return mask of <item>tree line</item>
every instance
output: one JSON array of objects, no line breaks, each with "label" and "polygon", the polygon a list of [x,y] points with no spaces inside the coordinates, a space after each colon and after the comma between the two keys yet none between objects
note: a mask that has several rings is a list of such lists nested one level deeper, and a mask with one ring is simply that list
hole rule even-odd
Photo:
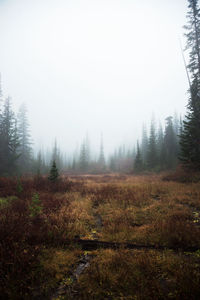
[{"label": "tree line", "polygon": [[0,175],[5,176],[26,173],[31,171],[32,163],[32,154],[31,139],[29,131],[29,127],[27,117],[27,111],[25,104],[21,105],[17,114],[14,113],[12,106],[11,97],[4,98],[3,96],[1,84],[0,85]]},{"label": "tree line", "polygon": [[131,172],[138,173],[146,171],[156,172],[166,170],[175,169],[178,163],[179,143],[179,136],[182,131],[182,120],[180,116],[179,119],[176,113],[174,116],[170,116],[165,119],[165,126],[164,131],[160,122],[158,127],[153,117],[149,128],[143,124],[141,141],[137,141],[136,146],[131,150],[126,151],[125,147],[121,147],[111,156],[110,161],[110,168],[114,171],[127,171]]},{"label": "tree line", "polygon": [[[104,151],[103,137],[101,135],[98,154],[96,156],[91,149],[88,134],[84,139],[78,151],[76,150],[72,156],[66,159],[55,142],[51,157],[55,161],[58,169],[63,171],[62,172],[78,174],[81,173],[91,173],[95,174],[109,172],[139,173],[144,171],[157,172],[165,170],[175,169],[178,163],[179,143],[179,136],[182,131],[182,119],[175,114],[174,116],[167,117],[165,121],[166,123],[164,131],[160,123],[158,129],[154,119],[152,119],[149,130],[145,124],[143,127],[141,141],[134,147],[127,148],[125,145],[119,147],[110,155],[106,158]],[[45,165],[45,161],[51,161],[39,152],[38,159],[38,164],[40,172],[44,173],[47,168]]]},{"label": "tree line", "polygon": [[5,176],[21,174],[35,174],[39,175],[46,174],[52,164],[62,172],[81,173],[93,173],[116,172],[139,173],[147,171],[151,171],[155,172],[159,171],[175,169],[177,164],[181,164],[184,168],[194,170],[200,170],[200,12],[198,0],[188,0],[188,11],[187,15],[188,21],[187,25],[185,26],[187,42],[186,49],[189,55],[189,64],[185,65],[189,86],[187,112],[183,120],[176,115],[166,117],[164,129],[160,123],[158,127],[153,118],[149,129],[145,124],[143,127],[141,140],[136,143],[135,147],[129,149],[123,145],[118,148],[106,159],[104,152],[103,138],[101,135],[99,150],[98,154],[95,159],[90,147],[88,135],[83,141],[80,147],[79,151],[75,151],[71,157],[67,157],[60,150],[55,140],[53,150],[45,152],[41,150],[35,155],[33,151],[26,106],[23,104],[20,108],[17,114],[14,113],[10,96],[4,99],[0,83],[0,176]]},{"label": "tree line", "polygon": [[152,119],[150,128],[147,131],[147,126],[143,126],[141,141],[133,148],[128,148],[124,145],[115,150],[107,159],[104,152],[103,136],[101,135],[98,155],[95,158],[90,147],[90,143],[88,134],[84,139],[80,147],[79,151],[75,151],[71,157],[67,157],[59,148],[55,139],[53,150],[44,152],[40,149],[35,156],[32,146],[32,141],[30,133],[30,128],[27,115],[27,110],[24,104],[21,105],[17,114],[14,113],[10,96],[6,98],[3,97],[2,88],[0,88],[0,176],[28,174],[34,174],[38,175],[47,174],[53,162],[55,162],[57,167],[60,172],[81,173],[95,173],[116,172],[137,173],[145,171],[160,171],[175,168],[178,162],[179,144],[179,136],[182,131],[182,121],[176,114],[172,117],[167,117],[164,132],[161,123],[157,129],[155,120]]}]

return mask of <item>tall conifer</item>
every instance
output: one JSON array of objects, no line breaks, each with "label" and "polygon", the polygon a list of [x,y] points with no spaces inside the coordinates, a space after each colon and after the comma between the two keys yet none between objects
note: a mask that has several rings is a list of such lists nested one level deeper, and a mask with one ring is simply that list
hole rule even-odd
[{"label": "tall conifer", "polygon": [[32,156],[31,139],[27,114],[27,110],[25,104],[22,104],[19,109],[18,116],[18,130],[19,142],[19,146],[18,150],[19,156],[18,163],[19,167],[19,171],[22,173],[30,172],[31,171],[32,161]]},{"label": "tall conifer", "polygon": [[142,156],[140,150],[139,144],[137,141],[137,149],[136,156],[134,162],[134,172],[136,173],[140,173],[143,169],[143,165]]},{"label": "tall conifer", "polygon": [[156,135],[155,122],[153,118],[151,122],[150,132],[148,148],[147,157],[147,166],[149,170],[152,170],[156,168],[158,163],[157,143]]},{"label": "tall conifer", "polygon": [[9,97],[5,100],[2,114],[1,127],[1,145],[0,150],[1,148],[0,163],[0,174],[3,175],[11,175],[16,172],[16,162],[18,158],[17,151],[18,145],[19,147],[18,139],[16,123],[16,121],[13,110],[12,111],[11,100]]},{"label": "tall conifer", "polygon": [[189,63],[187,67],[190,75],[190,82],[189,99],[187,107],[187,112],[183,125],[182,133],[180,135],[180,145],[181,149],[180,154],[180,159],[185,167],[192,169],[200,170],[200,11],[198,3],[198,0],[188,0],[188,12],[187,16],[188,20],[188,24],[185,28],[187,32],[186,34],[187,40],[187,49],[189,49]]}]

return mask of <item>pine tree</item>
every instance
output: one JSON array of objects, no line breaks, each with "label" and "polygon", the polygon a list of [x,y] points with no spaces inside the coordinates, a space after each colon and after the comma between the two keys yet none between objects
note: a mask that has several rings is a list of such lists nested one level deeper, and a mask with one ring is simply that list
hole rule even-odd
[{"label": "pine tree", "polygon": [[18,115],[18,128],[19,142],[19,146],[18,150],[19,156],[18,162],[19,170],[22,173],[30,172],[31,171],[32,163],[32,157],[31,138],[30,134],[28,121],[27,116],[27,110],[25,104],[21,104]]},{"label": "pine tree", "polygon": [[114,154],[110,156],[109,161],[109,167],[111,171],[115,172],[117,170],[116,163],[116,154]]},{"label": "pine tree", "polygon": [[18,171],[18,165],[17,163],[19,159],[18,149],[20,144],[19,142],[18,129],[17,124],[17,120],[18,119],[14,118],[14,123],[12,131],[11,143],[10,148],[12,155],[11,157],[12,161],[13,169],[17,171],[16,172]]},{"label": "pine tree", "polygon": [[18,140],[16,121],[11,105],[11,100],[9,97],[5,100],[2,114],[1,127],[1,145],[0,150],[1,148],[0,155],[0,174],[3,175],[11,175],[16,172],[17,166],[16,168],[16,163],[18,158],[17,149],[19,145]]},{"label": "pine tree", "polygon": [[173,123],[172,119],[174,119],[170,116],[165,119],[166,121],[166,126],[165,131],[164,142],[166,154],[166,165],[168,169],[175,167],[177,162],[177,141]]},{"label": "pine tree", "polygon": [[90,144],[88,134],[87,134],[83,141],[80,149],[79,160],[79,168],[81,172],[88,172],[89,170],[90,165],[91,161],[90,146]]},{"label": "pine tree", "polygon": [[164,136],[163,129],[161,123],[159,124],[158,133],[157,150],[158,155],[158,159],[159,169],[161,170],[165,169],[166,165],[166,150],[164,142]]},{"label": "pine tree", "polygon": [[56,164],[55,160],[54,160],[51,167],[49,177],[48,177],[51,182],[54,182],[58,180],[59,174]]},{"label": "pine tree", "polygon": [[143,169],[143,163],[141,154],[139,144],[137,141],[137,149],[136,156],[134,162],[134,172],[136,173],[140,173]]},{"label": "pine tree", "polygon": [[36,173],[38,177],[40,177],[42,173],[43,165],[42,155],[41,150],[40,150],[37,155],[36,164]]},{"label": "pine tree", "polygon": [[73,172],[77,171],[76,170],[76,164],[77,164],[75,156],[73,156],[72,164],[72,168],[71,166]]},{"label": "pine tree", "polygon": [[104,153],[103,138],[101,134],[100,150],[98,162],[100,170],[102,171],[105,170],[105,158]]},{"label": "pine tree", "polygon": [[0,76],[0,126],[2,122],[3,105],[3,94],[2,90],[1,77],[1,73]]},{"label": "pine tree", "polygon": [[85,142],[83,142],[81,146],[80,155],[80,163],[79,161],[80,166],[80,170],[83,172],[87,172],[88,170],[88,158],[86,146]]},{"label": "pine tree", "polygon": [[179,126],[179,143],[180,141],[180,136],[182,135],[183,131],[183,121],[181,116],[180,115]]},{"label": "pine tree", "polygon": [[2,164],[3,158],[3,96],[1,82],[1,75],[0,78],[0,164]]},{"label": "pine tree", "polygon": [[177,152],[176,150],[177,158],[177,164],[178,162],[178,155],[180,151],[180,139],[179,137],[181,133],[181,129],[180,118],[182,117],[178,117],[177,113],[175,111],[173,119],[173,126],[175,134],[176,142],[176,146]]},{"label": "pine tree", "polygon": [[156,135],[155,122],[153,118],[151,122],[150,132],[148,148],[147,157],[147,166],[149,170],[153,170],[156,169],[158,163],[157,146]]},{"label": "pine tree", "polygon": [[88,133],[87,132],[85,139],[84,144],[85,142],[86,157],[86,159],[88,166],[89,169],[89,166],[91,158],[90,143],[90,141]]},{"label": "pine tree", "polygon": [[187,15],[188,21],[188,25],[184,27],[187,31],[186,35],[187,39],[187,49],[189,49],[189,63],[187,67],[190,77],[190,82],[189,99],[187,107],[187,112],[183,125],[182,133],[180,135],[180,145],[181,149],[180,154],[180,159],[185,167],[191,169],[200,170],[200,10],[198,4],[198,0],[188,0],[189,5],[188,6],[189,11]]},{"label": "pine tree", "polygon": [[146,125],[143,125],[142,132],[142,139],[141,146],[141,150],[142,158],[145,165],[147,161],[148,143],[148,138],[147,134]]},{"label": "pine tree", "polygon": [[57,143],[56,138],[55,140],[52,152],[52,158],[51,160],[52,162],[55,161],[57,166],[58,166],[59,169],[61,169],[63,165],[62,157],[59,149],[57,145]]},{"label": "pine tree", "polygon": [[180,133],[180,125],[179,118],[176,112],[175,111],[173,118],[173,127],[175,134],[178,140],[178,136]]}]

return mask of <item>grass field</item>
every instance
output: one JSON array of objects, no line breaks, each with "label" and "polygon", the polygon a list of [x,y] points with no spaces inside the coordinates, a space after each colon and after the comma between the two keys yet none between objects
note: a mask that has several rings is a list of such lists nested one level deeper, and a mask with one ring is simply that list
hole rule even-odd
[{"label": "grass field", "polygon": [[[0,254],[1,264],[0,268],[1,292],[3,299],[145,299],[200,299],[200,243],[200,183],[181,183],[170,181],[165,181],[158,175],[139,176],[113,175],[65,176],[58,183],[50,184],[46,178],[12,179],[0,178]],[[83,250],[76,240],[89,240],[119,243],[125,242],[138,245],[152,246],[152,249],[129,249],[122,246],[117,249],[113,247],[88,251]],[[163,249],[159,250],[160,245]]]}]

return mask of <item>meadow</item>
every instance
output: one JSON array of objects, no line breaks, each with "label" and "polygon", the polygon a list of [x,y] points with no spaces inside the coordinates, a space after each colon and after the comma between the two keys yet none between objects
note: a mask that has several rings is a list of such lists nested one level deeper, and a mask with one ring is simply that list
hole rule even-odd
[{"label": "meadow", "polygon": [[[0,292],[2,299],[142,299],[199,299],[200,291],[200,182],[177,182],[166,176],[156,175],[136,176],[115,174],[101,175],[64,176],[55,183],[50,183],[46,177],[24,178],[0,178],[0,279]],[[85,241],[92,241],[92,248],[83,247]],[[99,245],[97,241],[105,241],[105,246]]]}]

